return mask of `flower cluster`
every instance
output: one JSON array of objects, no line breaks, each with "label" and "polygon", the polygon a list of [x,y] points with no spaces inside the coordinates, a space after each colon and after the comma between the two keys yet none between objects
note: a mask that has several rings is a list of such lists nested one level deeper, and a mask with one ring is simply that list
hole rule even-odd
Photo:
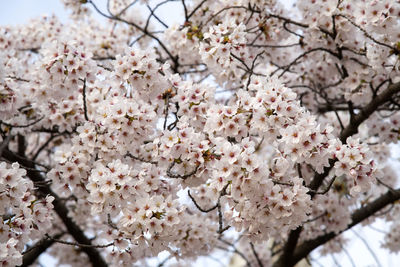
[{"label": "flower cluster", "polygon": [[349,137],[346,142],[346,146],[337,146],[336,149],[335,154],[337,161],[334,166],[335,170],[335,175],[339,177],[345,174],[349,179],[350,194],[354,195],[355,194],[368,191],[375,180],[375,178],[380,177],[380,173],[372,157],[371,153],[368,148],[365,144],[360,144],[360,140]]},{"label": "flower cluster", "polygon": [[[307,214],[310,210],[311,201],[306,189],[302,184],[302,179],[294,178],[292,184],[288,186],[282,186],[267,180],[263,183],[252,182],[251,179],[244,179],[240,188],[241,193],[247,193],[247,199],[243,196],[239,197],[235,197],[234,192],[230,205],[234,207],[229,211],[225,212],[225,217],[238,231],[245,230],[252,240],[259,242],[269,237],[281,238],[280,234],[296,228],[299,225],[307,218]],[[256,189],[253,188],[257,188],[263,193],[255,194],[250,197],[250,193]],[[235,199],[239,199],[240,203],[235,203]],[[238,191],[237,186],[235,191]]]},{"label": "flower cluster", "polygon": [[[162,1],[154,5],[149,1],[109,0],[106,8],[98,6],[96,1],[62,0],[71,11],[75,24],[63,24],[54,17],[44,17],[32,21],[29,26],[10,26],[0,27],[0,241],[0,265],[20,265],[23,251],[40,239],[50,239],[44,233],[52,228],[64,229],[66,244],[85,246],[82,250],[60,248],[58,243],[48,253],[59,259],[58,264],[88,265],[94,254],[114,266],[138,264],[165,251],[185,265],[200,255],[210,255],[216,247],[240,252],[249,265],[274,265],[275,257],[284,257],[288,251],[281,248],[293,241],[296,254],[300,245],[313,240],[323,240],[332,233],[338,236],[324,247],[322,253],[339,252],[345,241],[339,234],[350,225],[356,211],[369,209],[370,202],[397,198],[395,170],[389,163],[390,145],[399,139],[400,46],[398,33],[400,8],[398,1],[298,0],[291,13],[277,0]],[[181,24],[162,21],[161,9],[170,3],[182,6],[185,17]],[[396,207],[384,216],[374,213],[363,219],[363,224],[369,224],[379,216],[390,222],[397,219],[400,209]],[[384,246],[395,252],[400,240],[396,230],[391,231]],[[88,9],[107,17],[107,25],[95,22]],[[52,217],[54,208],[65,213],[60,228]],[[139,8],[146,6],[147,18],[139,16]]]},{"label": "flower cluster", "polygon": [[297,3],[298,7],[301,11],[304,16],[304,21],[309,23],[310,26],[315,27],[321,26],[325,28],[329,28],[333,25],[331,25],[331,19],[332,15],[336,9],[337,5],[337,1],[333,0],[302,0]]},{"label": "flower cluster", "polygon": [[67,42],[53,41],[43,45],[45,54],[42,62],[38,66],[38,72],[42,79],[35,81],[35,85],[30,90],[40,102],[35,104],[35,108],[39,109],[38,113],[48,113],[50,109],[50,115],[37,126],[44,125],[51,128],[56,125],[62,131],[65,129],[71,131],[74,127],[77,121],[81,121],[84,116],[84,106],[82,102],[81,92],[86,89],[87,83],[93,83],[97,67],[90,53],[86,53],[83,47],[78,47],[74,42]]},{"label": "flower cluster", "polygon": [[19,250],[16,249],[18,244],[17,240],[13,238],[3,241],[0,245],[0,263],[4,266],[18,266],[22,264],[22,256]]},{"label": "flower cluster", "polygon": [[[262,242],[254,244],[250,242],[249,241],[248,239],[244,237],[244,238],[240,239],[238,243],[238,250],[239,250],[245,255],[246,255],[248,260],[252,267],[254,264],[255,266],[260,263],[264,266],[268,266],[272,264],[271,253],[271,242]],[[253,251],[257,251],[257,255],[255,255]]]},{"label": "flower cluster", "polygon": [[[175,94],[171,100],[172,103],[179,103],[179,108],[176,112],[176,116],[185,118],[186,117],[191,118],[190,123],[193,128],[194,126],[196,130],[201,131],[204,127],[207,120],[207,113],[210,106],[214,101],[215,88],[207,85],[201,84],[194,84],[189,81],[183,81],[176,76],[174,76],[169,79],[176,90]],[[175,107],[171,107],[171,111],[175,108],[176,110],[176,105]]]},{"label": "flower cluster", "polygon": [[210,142],[203,133],[196,132],[195,129],[180,121],[177,127],[179,127],[181,131],[164,131],[163,135],[159,139],[155,139],[154,142],[158,148],[158,156],[160,160],[159,164],[165,168],[163,174],[166,177],[183,179],[185,184],[197,185],[206,181],[208,177],[209,169],[206,167],[218,156],[214,154]]},{"label": "flower cluster", "polygon": [[389,249],[391,252],[398,253],[400,250],[399,244],[400,242],[400,236],[399,225],[398,221],[392,224],[385,237],[385,240],[382,246]]},{"label": "flower cluster", "polygon": [[84,267],[90,265],[90,263],[89,259],[86,254],[82,253],[77,249],[73,246],[66,246],[62,244],[59,244],[55,243],[52,247],[48,249],[49,251],[49,255],[54,258],[55,262],[56,261],[55,265],[72,265],[78,267]]},{"label": "flower cluster", "polygon": [[226,81],[228,77],[237,76],[237,74],[231,71],[232,64],[237,63],[235,56],[241,60],[246,61],[247,56],[245,31],[245,27],[242,23],[238,24],[233,20],[225,20],[221,23],[210,27],[208,31],[204,33],[204,40],[200,43],[199,50],[202,60],[215,75],[216,78]]},{"label": "flower cluster", "polygon": [[201,57],[199,53],[198,54],[199,43],[204,37],[199,27],[192,24],[188,25],[181,29],[180,24],[174,24],[168,28],[165,32],[165,38],[168,42],[171,49],[179,58],[183,65],[184,64],[201,64]]},{"label": "flower cluster", "polygon": [[65,8],[70,9],[72,12],[71,16],[74,18],[83,18],[84,16],[89,14],[89,10],[88,5],[85,4],[89,1],[85,0],[62,0],[63,4],[64,4]]},{"label": "flower cluster", "polygon": [[114,63],[116,88],[121,87],[125,88],[126,92],[129,95],[131,91],[136,91],[140,96],[142,98],[147,101],[163,101],[163,94],[166,93],[170,86],[167,79],[165,72],[167,72],[169,67],[167,63],[162,66],[156,61],[156,56],[151,50],[147,51],[136,49],[127,48],[124,55],[117,55],[116,59]]},{"label": "flower cluster", "polygon": [[161,192],[166,185],[162,180],[157,179],[159,175],[159,171],[151,164],[143,162],[142,169],[139,173],[131,172],[127,165],[118,160],[110,162],[106,167],[98,161],[91,173],[88,183],[87,188],[90,194],[88,200],[92,205],[92,214],[95,215],[101,213],[110,214],[113,218],[119,215],[123,216],[117,223],[122,232],[131,234],[136,232],[139,236],[146,232],[152,235],[159,234],[161,235],[164,227],[169,227],[179,223],[178,212],[181,212],[177,202],[161,194],[154,192]]},{"label": "flower cluster", "polygon": [[4,162],[0,162],[0,240],[2,244],[0,248],[0,263],[4,266],[14,266],[22,264],[22,257],[21,253],[25,245],[30,241],[40,238],[51,226],[53,205],[50,203],[55,199],[51,195],[41,200],[36,198],[33,194],[33,183],[29,180],[24,178],[26,174],[26,170],[21,168],[18,163],[13,163],[10,167]]},{"label": "flower cluster", "polygon": [[400,119],[399,114],[395,114],[395,115],[386,120],[385,119],[381,119],[377,116],[373,116],[375,117],[369,119],[366,124],[367,124],[368,130],[370,136],[378,136],[378,140],[381,142],[388,143],[397,143],[400,137],[399,135],[400,133]]},{"label": "flower cluster", "polygon": [[346,185],[344,180],[338,179],[332,186],[332,191],[325,195],[318,195],[314,198],[316,203],[313,207],[310,220],[306,226],[306,231],[303,237],[312,238],[322,234],[324,232],[334,232],[338,233],[346,228],[349,223],[351,223],[351,212],[347,207],[354,205],[355,200],[350,198],[350,199],[346,197]]},{"label": "flower cluster", "polygon": [[0,119],[5,120],[10,118],[12,114],[14,114],[16,110],[16,104],[15,106],[16,99],[14,91],[7,85],[6,81],[0,77],[0,104],[1,102],[0,108],[1,116],[0,114]]},{"label": "flower cluster", "polygon": [[82,80],[86,80],[89,82],[95,79],[96,67],[95,62],[91,59],[92,55],[86,53],[84,48],[79,46],[74,42],[70,42],[66,41],[62,42],[58,41],[54,41],[46,44],[44,48],[45,53],[43,57],[43,62],[45,62],[41,67],[44,81],[49,82],[53,85],[55,89],[51,90],[49,95],[49,89],[44,82],[42,87],[37,90],[36,95],[40,100],[43,96],[43,99],[51,98],[56,101],[65,100],[74,95],[80,89]]}]

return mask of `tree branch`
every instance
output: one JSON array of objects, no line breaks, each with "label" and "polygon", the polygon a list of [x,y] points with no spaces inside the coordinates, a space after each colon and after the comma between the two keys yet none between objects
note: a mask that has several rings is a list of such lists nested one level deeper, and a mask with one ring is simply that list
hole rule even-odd
[{"label": "tree branch", "polygon": [[[68,216],[68,210],[61,199],[50,189],[49,185],[45,184],[38,188],[38,192],[39,196],[44,197],[50,195],[54,197],[54,201],[52,202],[55,211],[63,222],[69,233],[79,244],[88,245],[90,246],[86,247],[82,247],[81,250],[87,254],[93,266],[105,267],[108,266],[104,260],[100,253],[97,249],[92,247],[91,240],[88,238],[86,236],[82,229]],[[35,164],[31,161],[27,159],[20,157],[16,156],[11,150],[5,149],[2,156],[6,159],[12,162],[18,162],[22,168],[26,167],[27,172],[27,176],[34,182],[38,183],[42,183],[46,180],[44,176],[38,172],[33,171],[30,169],[35,169]]]},{"label": "tree branch", "polygon": [[[297,246],[292,257],[292,266],[304,258],[315,249],[324,244],[328,242],[346,230],[350,229],[364,220],[368,218],[389,204],[393,203],[400,199],[400,189],[398,189],[393,191],[389,191],[370,203],[356,210],[352,215],[352,221],[347,227],[347,228],[339,233],[330,232],[313,239],[305,241],[301,244]],[[276,266],[282,266],[281,264]]]},{"label": "tree branch", "polygon": [[[382,105],[391,99],[394,95],[400,91],[400,82],[398,83],[389,85],[387,89],[377,96],[371,100],[371,102],[361,109],[359,113],[354,115],[351,123],[342,131],[340,135],[340,139],[342,143],[346,143],[346,139],[351,136],[358,132],[358,126],[363,122],[368,119],[371,114],[378,109],[378,107]],[[293,252],[296,253],[295,248],[302,229],[301,225],[297,229],[290,232],[288,240],[284,247],[284,251],[281,257],[277,262],[278,266],[291,266],[293,261],[288,262],[288,259],[292,259]],[[324,180],[329,174],[335,163],[338,159],[329,159],[329,166],[324,168],[324,170],[322,174],[317,173],[314,177],[309,186],[310,190],[309,194],[313,198],[316,193],[318,189],[322,184]],[[287,265],[281,265],[283,264],[289,264]],[[399,194],[400,197],[400,191]]]},{"label": "tree branch", "polygon": [[89,121],[87,109],[86,96],[86,77],[83,81],[83,89],[82,93],[83,97],[83,104],[84,116],[86,121]]},{"label": "tree branch", "polygon": [[144,29],[135,23],[126,20],[112,14],[108,15],[101,11],[93,1],[89,0],[86,2],[90,3],[99,14],[111,20],[122,22],[134,27],[148,36],[156,41],[167,54],[174,64],[173,69],[174,71],[178,72],[177,70],[179,65],[178,60],[178,58],[173,56],[164,43],[157,37],[146,29]]},{"label": "tree branch", "polygon": [[89,248],[87,247],[94,248],[104,248],[115,245],[114,244],[114,242],[109,243],[104,245],[96,245],[82,244],[75,242],[71,242],[63,240],[58,239],[50,236],[46,234],[46,238],[49,240],[51,240],[58,243],[67,245],[76,246],[83,248]]},{"label": "tree branch", "polygon": [[[45,252],[48,248],[54,244],[54,241],[46,238],[43,239],[39,241],[30,248],[24,252],[23,253],[23,262],[21,266],[22,267],[29,266],[33,264],[41,254]],[[64,235],[64,231],[60,233],[55,235],[54,238],[60,238]]]}]

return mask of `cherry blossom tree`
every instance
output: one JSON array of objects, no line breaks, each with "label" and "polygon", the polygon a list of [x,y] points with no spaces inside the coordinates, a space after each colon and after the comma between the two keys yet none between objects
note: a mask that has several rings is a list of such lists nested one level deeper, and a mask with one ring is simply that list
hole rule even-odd
[{"label": "cherry blossom tree", "polygon": [[[383,247],[395,253],[400,252],[400,188],[396,188],[397,174],[389,162],[391,149],[400,137],[400,0],[298,0],[291,10],[275,0],[179,0],[152,1],[142,0],[62,0],[72,17],[66,24],[52,16],[38,18],[25,25],[0,27],[0,262],[3,267],[36,264],[39,256],[46,253],[62,264],[74,266],[142,266],[162,252],[168,255],[158,266],[191,266],[198,257],[226,251],[225,256],[239,255],[247,266],[293,266],[303,259],[311,260],[310,253],[319,248],[321,254],[334,254],[345,250],[348,241],[343,233],[357,225],[368,226],[378,219],[386,221],[388,228]],[[172,4],[171,16],[182,16],[179,23],[167,25],[158,10]],[[105,19],[104,23],[95,18],[99,15]]]}]

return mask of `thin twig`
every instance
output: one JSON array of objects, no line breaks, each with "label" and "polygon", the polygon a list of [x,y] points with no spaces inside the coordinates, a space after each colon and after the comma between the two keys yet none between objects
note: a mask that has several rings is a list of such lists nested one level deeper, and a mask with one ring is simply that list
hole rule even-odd
[{"label": "thin twig", "polygon": [[127,154],[125,156],[132,158],[132,159],[147,163],[154,164],[152,165],[157,165],[158,163],[154,161],[148,160],[145,159],[137,156],[132,155],[130,152],[127,152]]},{"label": "thin twig", "polygon": [[259,57],[266,51],[263,51],[257,54],[252,62],[252,64],[250,70],[250,74],[248,78],[248,80],[246,86],[246,91],[248,91],[248,87],[249,87],[251,80],[251,76],[255,73],[253,72],[255,65],[256,62],[258,58]]},{"label": "thin twig", "polygon": [[365,246],[368,250],[374,259],[377,265],[377,266],[381,267],[382,266],[378,258],[375,253],[369,245],[367,241],[361,236],[363,235],[358,234],[355,230],[351,230],[353,233],[355,235],[363,242]]},{"label": "thin twig", "polygon": [[299,43],[295,43],[286,45],[265,45],[257,44],[253,44],[249,43],[251,44],[246,44],[246,46],[258,48],[285,48],[297,46],[302,44]]},{"label": "thin twig", "polygon": [[194,15],[197,10],[201,8],[201,6],[208,0],[204,0],[201,2],[188,14],[187,19],[188,20]]},{"label": "thin twig", "polygon": [[[326,48],[322,47],[316,47],[318,48],[313,48],[309,50],[304,52],[298,56],[290,63],[286,66],[282,73],[278,76],[279,78],[283,76],[293,65],[297,63],[297,61],[309,54],[318,51],[322,51],[330,54],[336,57],[338,57],[340,56],[336,53]],[[275,74],[276,71],[275,70],[272,74],[271,72],[271,76]]]},{"label": "thin twig", "polygon": [[173,56],[172,54],[163,42],[157,37],[146,29],[144,29],[135,23],[126,20],[112,14],[106,14],[98,8],[96,4],[94,4],[92,0],[87,0],[87,3],[91,4],[98,13],[103,16],[109,19],[119,21],[125,23],[134,27],[140,31],[147,35],[156,41],[167,54],[172,61],[173,61],[174,65],[172,69],[175,71],[177,71],[179,65],[178,60],[178,58]]},{"label": "thin twig", "polygon": [[166,3],[170,2],[170,0],[166,0],[164,1],[159,3],[152,9],[148,4],[147,7],[150,12],[150,14],[147,19],[144,29],[146,31],[147,31],[150,21],[151,17],[153,17],[159,22],[166,28],[170,28],[164,22],[155,15],[155,11],[160,7]]},{"label": "thin twig", "polygon": [[188,20],[188,11],[186,5],[185,0],[181,0],[184,11],[185,21],[186,23]]},{"label": "thin twig", "polygon": [[234,244],[232,244],[229,242],[221,238],[218,239],[218,240],[227,245],[233,249],[233,251],[230,250],[226,248],[217,246],[216,247],[220,249],[235,253],[239,255],[242,259],[246,261],[247,267],[251,267],[251,263],[250,262],[245,255],[236,248]]},{"label": "thin twig", "polygon": [[[330,181],[326,189],[322,191],[314,191],[314,194],[321,194],[321,195],[325,194],[329,191],[333,184],[336,178],[336,176],[334,176]],[[310,191],[312,191],[311,189]]]},{"label": "thin twig", "polygon": [[344,246],[340,243],[339,244],[339,245],[348,258],[352,266],[352,267],[356,267],[356,266],[350,254]]},{"label": "thin twig", "polygon": [[363,32],[365,36],[377,44],[384,46],[391,49],[396,53],[394,54],[399,54],[400,52],[396,47],[393,47],[385,43],[381,42],[377,40],[368,33],[368,32],[345,15],[341,14],[335,15],[344,18],[354,26]]},{"label": "thin twig", "polygon": [[295,185],[291,182],[285,182],[274,179],[271,179],[274,184],[285,185],[289,186],[293,186]]},{"label": "thin twig", "polygon": [[49,145],[52,140],[57,137],[61,135],[59,134],[55,134],[57,135],[51,134],[50,138],[40,147],[32,158],[33,161],[37,160],[36,159],[42,151],[44,149]]},{"label": "thin twig", "polygon": [[46,233],[45,235],[46,239],[52,240],[52,241],[63,244],[68,245],[81,247],[100,248],[104,248],[109,247],[114,245],[114,242],[112,242],[108,244],[102,245],[95,245],[83,244],[75,242],[71,242],[58,239],[54,238],[50,236]]},{"label": "thin twig", "polygon": [[31,126],[37,123],[43,119],[45,117],[43,116],[38,119],[30,123],[23,125],[13,125],[0,120],[0,124],[3,124],[8,127],[17,128],[26,128]]},{"label": "thin twig", "polygon": [[86,96],[86,78],[84,78],[83,81],[83,93],[82,91],[83,96],[83,100],[84,116],[86,121],[89,121],[87,109]]},{"label": "thin twig", "polygon": [[263,265],[261,259],[260,259],[258,254],[255,249],[254,245],[251,241],[250,243],[250,246],[253,253],[256,259],[259,266],[259,267],[263,267]]},{"label": "thin twig", "polygon": [[173,178],[179,178],[184,180],[195,174],[199,168],[200,165],[196,165],[195,169],[192,171],[186,174],[182,175],[174,173],[171,172],[171,169],[175,166],[176,162],[175,161],[168,167],[167,172],[168,177]]},{"label": "thin twig", "polygon": [[189,189],[188,191],[188,195],[196,207],[198,209],[202,212],[206,213],[210,212],[214,210],[218,207],[218,203],[212,207],[208,209],[205,209],[199,206],[199,205],[192,195],[191,194]]}]

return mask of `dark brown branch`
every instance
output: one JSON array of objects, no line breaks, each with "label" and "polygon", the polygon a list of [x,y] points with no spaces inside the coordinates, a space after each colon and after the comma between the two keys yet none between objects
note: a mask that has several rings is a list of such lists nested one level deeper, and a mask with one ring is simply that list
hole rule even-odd
[{"label": "dark brown branch", "polygon": [[130,42],[129,45],[131,47],[137,42],[141,40],[141,39],[147,35],[143,34],[141,35],[133,40],[133,41]]},{"label": "dark brown branch", "polygon": [[299,238],[303,228],[301,226],[295,229],[296,230],[291,231],[285,244],[283,248],[283,252],[282,255],[277,262],[277,266],[283,266],[281,267],[292,266],[293,264],[293,259],[291,256],[296,248],[297,242]]},{"label": "dark brown branch", "polygon": [[232,9],[242,9],[249,10],[256,13],[260,13],[260,11],[254,10],[248,7],[244,6],[228,6],[223,8],[211,16],[203,25],[206,25],[219,15],[225,11]]},{"label": "dark brown branch", "polygon": [[256,259],[259,266],[260,267],[264,267],[260,258],[259,257],[259,256],[256,250],[255,249],[254,245],[251,241],[250,244],[250,246],[254,256],[255,256]]},{"label": "dark brown branch", "polygon": [[[23,262],[21,266],[22,267],[29,266],[33,264],[38,258],[41,254],[45,252],[48,248],[54,244],[54,241],[47,238],[44,238],[22,253],[23,255]],[[63,231],[62,233],[55,234],[53,238],[57,238],[56,239],[60,238],[64,235]]]},{"label": "dark brown branch", "polygon": [[222,212],[222,208],[220,202],[220,200],[218,200],[217,208],[218,212],[218,219],[219,225],[218,234],[223,235],[221,234],[230,228],[230,225],[228,225],[225,227],[223,227],[223,221]]},{"label": "dark brown branch", "polygon": [[227,245],[233,249],[233,251],[229,250],[229,249],[217,246],[216,248],[217,248],[231,252],[235,253],[241,257],[242,259],[246,261],[246,263],[247,267],[251,267],[251,263],[250,262],[245,255],[236,248],[234,244],[232,244],[229,242],[221,238],[218,239],[223,243]]},{"label": "dark brown branch", "polygon": [[249,43],[251,44],[246,44],[246,46],[258,48],[285,48],[297,46],[302,44],[299,43],[295,43],[286,45],[265,45],[257,44],[253,44]]},{"label": "dark brown branch", "polygon": [[249,72],[250,72],[246,86],[246,91],[248,91],[248,88],[251,82],[251,77],[254,73],[254,70],[256,62],[258,58],[259,57],[265,52],[263,51],[257,54],[252,62],[252,64]]},{"label": "dark brown branch", "polygon": [[185,18],[185,22],[189,21],[188,20],[188,11],[186,5],[185,0],[181,0],[184,11]]},{"label": "dark brown branch", "polygon": [[44,144],[40,147],[32,158],[33,161],[35,161],[43,149],[45,149],[50,143],[53,139],[61,135],[58,134],[54,135],[52,134]]},{"label": "dark brown branch", "polygon": [[365,36],[377,44],[384,46],[391,49],[396,53],[394,54],[399,54],[400,52],[396,47],[393,47],[385,43],[381,42],[377,40],[368,33],[365,29],[361,28],[362,27],[356,24],[356,23],[346,16],[342,14],[338,14],[337,16],[342,17],[345,19],[354,26],[364,33]]},{"label": "dark brown branch", "polygon": [[[96,248],[90,247],[92,245],[90,239],[86,237],[85,233],[83,231],[68,215],[69,211],[60,198],[52,191],[48,185],[38,187],[38,192],[37,192],[40,197],[45,197],[49,195],[54,197],[54,201],[52,202],[55,211],[60,218],[63,222],[69,233],[79,244],[88,245],[88,247],[81,247],[82,251],[87,254],[93,266],[106,267],[107,265],[100,253]],[[3,152],[3,157],[8,160],[12,162],[18,162],[22,168],[27,167],[27,176],[34,182],[44,183],[45,177],[38,172],[32,171],[29,169],[35,169],[35,164],[30,160],[19,157],[6,148]]]},{"label": "dark brown branch", "polygon": [[[253,18],[253,14],[254,15],[256,10],[255,9],[256,4],[255,3],[253,7],[252,8],[249,2],[249,6],[251,11],[250,15],[247,20],[246,19],[245,25],[249,25],[248,24],[251,20]],[[257,25],[256,27],[258,27]]]},{"label": "dark brown branch", "polygon": [[115,223],[112,222],[111,215],[109,214],[107,214],[107,224],[112,228],[118,230],[118,228],[115,224]]},{"label": "dark brown branch", "polygon": [[164,132],[167,128],[167,121],[169,113],[169,100],[171,95],[172,94],[169,93],[165,94],[164,103],[165,109],[164,107],[164,111],[165,115],[164,113],[165,118],[164,116],[163,128]]},{"label": "dark brown branch", "polygon": [[175,161],[168,167],[167,172],[168,177],[173,178],[179,178],[184,180],[195,174],[199,168],[200,165],[197,165],[194,170],[186,174],[180,175],[181,174],[172,173],[171,171],[174,166],[175,166],[176,162]]},{"label": "dark brown branch", "polygon": [[3,136],[3,141],[0,145],[0,158],[2,155],[3,150],[7,148],[8,146],[8,144],[11,139],[12,135],[10,134],[8,134],[6,138],[5,136],[5,140]]},{"label": "dark brown branch", "polygon": [[37,123],[43,119],[44,117],[44,116],[37,119],[34,121],[24,125],[14,125],[4,122],[0,120],[0,124],[3,124],[8,127],[17,128],[26,128],[31,126]]},{"label": "dark brown branch", "polygon": [[214,210],[218,207],[218,203],[212,207],[208,209],[205,209],[199,206],[199,205],[192,195],[191,194],[189,189],[188,191],[188,195],[196,207],[198,209],[202,212],[206,213],[210,212]]},{"label": "dark brown branch", "polygon": [[230,226],[223,227],[223,221],[220,201],[222,196],[226,195],[226,190],[229,185],[229,183],[225,185],[221,191],[218,197],[217,204],[214,206],[208,209],[205,209],[201,208],[193,197],[190,192],[190,190],[188,190],[188,195],[191,199],[196,207],[197,208],[202,212],[207,213],[212,211],[216,209],[218,210],[218,216],[219,226],[218,233],[221,234],[230,228]]},{"label": "dark brown branch", "polygon": [[376,178],[378,184],[380,184],[387,188],[388,190],[392,191],[396,190],[390,186],[381,180],[382,179]]},{"label": "dark brown branch", "polygon": [[354,116],[353,122],[346,127],[340,136],[340,140],[344,143],[348,137],[353,135],[358,132],[358,126],[367,119],[368,119],[371,114],[378,109],[378,107],[382,105],[392,99],[392,98],[396,93],[400,92],[400,82],[398,83],[392,84],[387,87],[387,89],[373,99],[372,99],[370,103],[360,110],[360,112]]},{"label": "dark brown branch", "polygon": [[333,184],[336,178],[336,176],[334,176],[329,183],[325,190],[318,192],[319,191],[315,191],[315,194],[322,194],[322,195],[327,193],[329,191]]},{"label": "dark brown branch", "polygon": [[84,116],[86,121],[89,121],[87,110],[86,95],[86,77],[83,81],[83,92],[82,90],[83,100]]},{"label": "dark brown branch", "polygon": [[356,235],[363,243],[374,259],[378,267],[382,267],[382,266],[377,256],[374,252],[372,248],[371,248],[366,240],[359,234],[356,231],[352,230],[351,230],[355,236]]},{"label": "dark brown branch", "polygon": [[267,16],[270,17],[276,18],[284,21],[291,24],[296,25],[303,28],[307,28],[310,27],[306,24],[301,23],[290,19],[288,18],[283,17],[279,15],[275,14],[268,13]]},{"label": "dark brown branch", "polygon": [[97,60],[101,61],[108,60],[115,60],[115,57],[113,56],[109,56],[101,57],[96,56],[92,57],[93,60]]},{"label": "dark brown branch", "polygon": [[24,136],[20,134],[18,134],[17,137],[18,148],[18,152],[17,152],[20,157],[25,157],[25,153],[26,149],[27,146],[26,141]]},{"label": "dark brown branch", "polygon": [[159,3],[152,9],[148,4],[147,7],[150,12],[150,14],[147,19],[146,24],[144,28],[145,31],[149,30],[148,29],[149,24],[150,26],[150,21],[151,17],[153,17],[166,28],[168,28],[168,24],[167,26],[155,13],[156,10],[163,5],[171,1],[172,0],[166,0],[164,1]]},{"label": "dark brown branch", "polygon": [[[327,104],[328,105],[323,105],[319,106],[317,112],[320,113],[334,112],[335,110],[338,111],[348,111],[348,106],[341,105],[337,105]],[[385,107],[380,107],[375,110],[378,111],[391,111],[391,112],[400,110],[400,107],[395,108],[393,107],[389,107],[383,106]],[[361,109],[360,107],[354,107],[354,110],[356,111]]]},{"label": "dark brown branch", "polygon": [[47,239],[58,243],[67,245],[76,246],[83,248],[104,248],[109,247],[114,245],[114,242],[109,243],[104,245],[83,244],[75,242],[71,242],[59,239],[53,238],[47,234],[45,235]]},{"label": "dark brown branch", "polygon": [[152,164],[157,165],[157,162],[144,159],[145,158],[141,158],[137,156],[132,155],[129,151],[125,156],[129,157],[135,160],[137,160],[143,162]]},{"label": "dark brown branch", "polygon": [[[380,210],[389,204],[393,203],[400,199],[400,189],[393,191],[389,191],[370,203],[360,208],[353,212],[352,217],[352,221],[343,232],[351,228],[373,215]],[[292,257],[293,260],[290,266],[292,266],[311,253],[315,249],[324,244],[328,242],[341,233],[328,232],[328,233],[320,236],[311,240],[308,240],[297,246]],[[275,265],[278,266],[283,266],[281,265]]]},{"label": "dark brown branch", "polygon": [[157,265],[157,267],[161,267],[164,266],[165,263],[172,258],[173,258],[173,255],[172,254],[167,257]]},{"label": "dark brown branch", "polygon": [[[375,111],[382,105],[392,99],[392,98],[396,93],[400,92],[400,83],[398,83],[389,85],[387,89],[373,99],[364,108],[360,109],[358,113],[354,115],[352,122],[343,130],[340,136],[341,143],[346,143],[346,139],[351,136],[357,133],[359,125],[369,118],[370,115]],[[310,189],[316,191],[321,185],[324,179],[329,173],[333,166],[336,160],[331,159],[329,162],[329,166],[324,168],[324,172],[321,174],[316,174],[313,179],[309,186]]]},{"label": "dark brown branch", "polygon": [[[306,51],[295,58],[292,62],[287,65],[283,71],[278,77],[282,77],[291,67],[297,63],[297,61],[309,54],[318,51],[322,51],[330,54],[338,58],[340,57],[339,54],[326,48],[322,47],[316,47],[318,48],[313,48],[307,51]],[[276,71],[274,71],[271,75],[275,74]]]},{"label": "dark brown branch", "polygon": [[325,212],[313,218],[309,219],[308,220],[303,222],[303,224],[312,222],[317,220],[327,215],[327,212]]},{"label": "dark brown branch", "polygon": [[169,57],[173,62],[174,63],[173,70],[177,72],[178,66],[179,66],[178,59],[178,58],[173,56],[172,54],[161,40],[152,33],[136,24],[136,23],[131,22],[114,15],[110,13],[109,15],[100,10],[91,0],[86,1],[91,4],[98,13],[108,19],[117,21],[122,22],[131,26],[132,26],[145,34],[156,41],[167,54]]},{"label": "dark brown branch", "polygon": [[201,2],[188,14],[187,19],[188,20],[196,13],[194,12],[198,12],[196,11],[201,8],[201,6],[208,0],[204,0]]},{"label": "dark brown branch", "polygon": [[[378,109],[378,107],[382,105],[391,99],[394,95],[400,91],[400,83],[398,83],[389,85],[387,89],[373,99],[363,108],[354,116],[352,121],[342,132],[340,136],[341,143],[346,143],[346,139],[351,136],[358,132],[358,126],[363,122],[368,119],[371,114]],[[288,240],[284,247],[284,251],[282,255],[278,261],[276,266],[291,266],[297,262],[292,256],[293,252],[296,253],[295,249],[300,234],[302,230],[301,226],[296,229],[290,232]],[[324,167],[323,173],[317,173],[314,177],[309,186],[310,190],[309,194],[313,197],[316,193],[318,189],[322,184],[324,179],[328,176],[335,163],[338,160],[330,159],[328,167]],[[333,236],[328,239],[324,243],[336,236],[333,232]],[[294,261],[288,262],[288,258]],[[400,199],[400,190],[398,193]],[[383,207],[387,205],[387,202]],[[393,192],[390,193],[394,194]],[[288,265],[281,265],[286,264]]]},{"label": "dark brown branch", "polygon": [[297,33],[294,31],[290,30],[287,26],[288,22],[286,20],[283,24],[283,28],[288,32],[292,34],[301,38],[304,38],[304,36],[301,36],[303,35]]},{"label": "dark brown branch", "polygon": [[27,82],[31,82],[28,80],[23,78],[12,76],[8,76],[6,77],[17,81]]}]

